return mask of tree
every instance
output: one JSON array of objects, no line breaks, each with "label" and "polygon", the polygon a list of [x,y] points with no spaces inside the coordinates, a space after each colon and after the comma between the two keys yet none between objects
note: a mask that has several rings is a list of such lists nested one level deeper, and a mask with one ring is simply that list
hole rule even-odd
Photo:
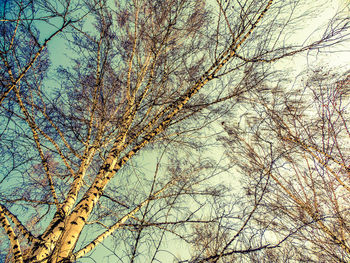
[{"label": "tree", "polygon": [[276,258],[282,261],[292,260],[306,262],[348,262],[350,258],[349,229],[349,154],[349,111],[349,73],[337,74],[323,68],[319,68],[302,75],[303,79],[299,82],[300,88],[293,87],[289,92],[279,85],[264,94],[258,94],[254,97],[245,98],[247,102],[247,113],[245,130],[250,132],[246,136],[242,136],[242,132],[226,127],[227,131],[234,136],[225,142],[232,147],[232,155],[235,159],[240,160],[240,166],[247,178],[247,194],[251,193],[257,180],[263,180],[268,182],[267,190],[260,205],[260,212],[254,215],[257,222],[266,226],[274,235],[268,239],[290,235],[289,240],[278,250],[273,253]]},{"label": "tree", "polygon": [[[212,129],[220,118],[231,119],[241,96],[264,90],[259,84],[263,79],[269,79],[269,63],[301,52],[337,43],[339,34],[346,34],[348,27],[347,19],[340,12],[319,38],[300,45],[295,39],[286,41],[297,25],[308,15],[297,1],[218,1],[211,6],[204,1],[177,0],[167,1],[143,0],[109,2],[100,0],[86,2],[68,1],[34,1],[4,2],[1,60],[2,66],[1,117],[5,124],[1,131],[2,167],[0,219],[11,248],[8,258],[17,262],[73,262],[93,251],[98,246],[104,246],[105,238],[116,248],[112,253],[116,260],[133,262],[137,259],[155,261],[170,234],[188,243],[200,246],[188,231],[219,224],[232,218],[232,213],[238,213],[234,206],[231,213],[220,212],[220,205],[225,202],[225,188],[214,180],[228,169],[216,163],[206,152],[212,148]],[[60,68],[55,72],[49,65],[49,57],[46,47],[53,37],[62,32],[70,47],[71,64]],[[218,247],[220,255],[206,255],[216,260],[237,253],[246,253],[267,247],[263,244],[241,249],[233,238],[222,236],[227,244]],[[63,24],[43,42],[39,36],[41,26],[39,22],[56,23],[59,18]],[[241,236],[265,191],[263,191],[254,204],[235,233]],[[157,162],[148,156],[159,153]]]},{"label": "tree", "polygon": [[[2,77],[1,80],[0,103],[1,105],[21,81],[24,77],[40,70],[44,70],[47,65],[47,55],[46,47],[52,40],[70,25],[74,23],[72,13],[81,6],[69,5],[69,1],[63,1],[54,5],[45,1],[35,1],[35,5],[33,1],[2,1],[1,12],[1,73]],[[39,27],[42,26],[48,27],[46,34],[41,34]],[[42,39],[42,35],[44,35],[45,39]],[[67,18],[71,16],[72,20]]]}]

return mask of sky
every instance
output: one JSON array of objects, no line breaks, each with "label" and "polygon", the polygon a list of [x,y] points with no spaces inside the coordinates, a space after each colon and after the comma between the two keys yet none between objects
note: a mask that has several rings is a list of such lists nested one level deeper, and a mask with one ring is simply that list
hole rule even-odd
[{"label": "sky", "polygon": [[[292,58],[284,60],[275,64],[275,68],[290,67],[294,74],[298,75],[301,71],[318,64],[325,64],[331,67],[338,67],[349,71],[350,59],[350,51],[347,45],[345,43],[344,45],[340,45],[335,48],[327,48],[321,52],[313,51],[308,53],[304,53]],[[328,1],[328,5],[324,12],[319,13],[317,17],[315,17],[313,21],[308,21],[308,24],[305,30],[294,37],[304,40],[308,36],[314,32],[317,27],[333,16],[336,11],[343,8],[347,5],[349,5],[349,1],[345,0],[335,0],[331,1]],[[48,45],[48,49],[50,54],[52,69],[62,65],[64,67],[69,66],[69,50],[65,44],[65,40],[59,37],[55,37]],[[109,251],[100,246],[97,253],[93,256],[101,263],[105,262],[104,256]],[[174,248],[175,254],[181,254],[184,249],[180,243],[170,245]],[[42,37],[45,38],[45,33],[49,33],[54,28],[48,28],[44,27],[39,28],[42,30]],[[167,253],[164,253],[164,263],[167,257]],[[312,0],[312,1],[317,2],[317,0]]]}]

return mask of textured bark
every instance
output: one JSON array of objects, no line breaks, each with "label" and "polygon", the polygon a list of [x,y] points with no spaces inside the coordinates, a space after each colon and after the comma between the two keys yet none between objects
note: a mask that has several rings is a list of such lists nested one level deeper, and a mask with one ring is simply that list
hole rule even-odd
[{"label": "textured bark", "polygon": [[[61,18],[64,24],[40,45],[35,35],[40,30],[26,23],[21,17],[26,13],[20,4],[20,10],[13,31],[12,40],[16,39],[20,26],[27,34],[37,49],[25,46],[18,50],[12,47],[14,65],[7,60],[7,51],[0,54],[2,62],[5,66],[4,74],[10,79],[10,85],[6,85],[0,98],[0,102],[10,121],[14,119],[14,134],[25,141],[22,154],[13,154],[13,159],[18,158],[9,174],[16,176],[16,165],[23,156],[27,157],[26,168],[21,175],[31,190],[24,194],[19,186],[16,201],[9,197],[0,208],[0,216],[18,262],[33,263],[49,263],[72,262],[86,255],[119,229],[125,227],[138,233],[132,252],[131,263],[136,256],[140,237],[145,225],[174,234],[190,243],[190,238],[154,223],[145,224],[148,205],[157,207],[159,198],[164,202],[158,211],[165,211],[185,195],[219,199],[224,190],[207,187],[203,182],[212,178],[209,174],[202,180],[200,175],[183,176],[187,168],[169,167],[170,174],[161,179],[155,174],[153,179],[143,178],[149,192],[138,192],[123,205],[124,186],[111,184],[111,180],[129,169],[128,163],[141,151],[159,145],[157,140],[171,143],[184,133],[196,130],[197,119],[204,122],[197,129],[204,135],[207,126],[206,110],[215,117],[208,121],[213,123],[229,112],[227,119],[235,115],[232,104],[238,103],[244,93],[261,91],[248,81],[254,75],[253,68],[287,57],[320,45],[322,41],[317,41],[303,47],[287,46],[277,43],[282,35],[274,20],[285,8],[284,1],[217,1],[217,10],[212,12],[205,7],[205,1],[116,1],[115,6],[111,7],[109,1],[94,0],[89,2],[59,1],[56,11],[54,1],[33,7],[42,17],[33,15],[33,21],[53,22],[49,19]],[[67,36],[77,57],[72,60],[72,67],[58,69],[57,75],[62,86],[52,93],[42,91],[48,72],[49,57],[41,58],[50,40],[69,26],[72,34]],[[47,220],[47,215],[54,216],[36,238],[5,206],[17,201],[29,203],[36,216],[31,219],[34,224],[43,225],[42,220]],[[236,238],[245,231],[258,207],[257,203],[237,234],[214,255],[208,254],[207,258],[217,261],[229,254]],[[77,252],[76,246],[81,242],[81,233],[91,225],[108,228]],[[193,224],[192,218],[199,210],[191,213],[191,208],[187,208],[183,219],[173,222],[174,227],[183,222]],[[314,211],[290,192],[290,196],[300,205],[304,205],[310,217],[316,219]],[[81,25],[90,14],[94,19],[92,33]],[[100,198],[114,192],[114,187],[122,187],[121,192],[113,193],[108,201],[114,201],[110,207],[103,207],[107,200]],[[111,214],[105,213],[111,207],[116,208],[115,222],[110,222]],[[260,43],[264,31],[279,36],[266,37],[267,43]],[[28,240],[28,244],[17,242],[17,231]],[[253,249],[241,250],[242,253],[266,249],[267,244]],[[168,212],[164,212],[161,223],[168,224]],[[202,169],[217,169],[203,161]],[[319,225],[328,235],[334,233],[326,226]],[[242,69],[230,79],[222,77]],[[17,229],[12,230],[7,218],[11,219]],[[271,21],[265,18],[266,13],[271,14]],[[195,171],[196,164],[187,163]],[[268,77],[262,68],[262,78]],[[288,25],[288,21],[281,20],[283,25]],[[25,250],[22,257],[20,244]],[[185,146],[188,139],[181,139]],[[202,139],[194,138],[197,144]],[[272,10],[278,10],[276,17]],[[280,186],[288,192],[288,187]],[[12,132],[11,122],[8,129]],[[34,148],[35,153],[27,150]],[[67,19],[76,16],[76,20]]]},{"label": "textured bark", "polygon": [[20,246],[18,240],[18,238],[14,232],[12,228],[5,215],[5,213],[1,205],[0,208],[0,222],[2,226],[6,232],[7,235],[10,240],[11,247],[13,255],[13,258],[15,262],[21,263],[23,262],[23,258]]}]

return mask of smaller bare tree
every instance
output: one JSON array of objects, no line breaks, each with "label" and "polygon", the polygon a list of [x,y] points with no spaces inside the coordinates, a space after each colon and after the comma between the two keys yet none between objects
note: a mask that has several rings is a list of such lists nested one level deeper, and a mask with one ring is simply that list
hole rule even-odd
[{"label": "smaller bare tree", "polygon": [[246,182],[248,197],[263,173],[264,180],[269,181],[267,191],[260,205],[260,213],[255,214],[256,223],[266,226],[273,233],[265,235],[268,241],[289,236],[288,240],[276,254],[281,263],[283,257],[304,262],[348,262],[350,258],[350,226],[349,215],[350,211],[349,200],[350,196],[349,163],[350,146],[349,141],[349,108],[350,76],[335,74],[320,68],[308,74],[298,90],[294,87],[288,92],[282,92],[280,85],[265,94],[254,94],[250,97],[241,98],[247,103],[246,113],[241,118],[245,133],[239,128],[224,126],[229,135],[225,142],[233,159],[237,161]]}]

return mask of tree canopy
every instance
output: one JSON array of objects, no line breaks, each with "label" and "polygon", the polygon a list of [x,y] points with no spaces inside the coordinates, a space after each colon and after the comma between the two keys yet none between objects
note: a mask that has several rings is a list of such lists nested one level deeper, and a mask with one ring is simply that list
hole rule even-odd
[{"label": "tree canopy", "polygon": [[291,57],[319,52],[338,46],[347,41],[349,30],[349,6],[339,7],[333,15],[310,29],[305,23],[324,11],[321,5],[299,1],[257,0],[236,1],[174,0],[91,1],[73,0],[46,1],[42,0],[6,0],[1,3],[0,40],[0,146],[1,167],[0,180],[0,222],[3,230],[0,250],[6,253],[6,262],[100,262],[229,262],[244,260],[248,262],[349,261],[350,255],[348,216],[349,185],[348,110],[349,76],[346,70],[336,74],[326,69],[310,70],[303,73],[304,80],[293,83],[293,74],[286,65]]}]

